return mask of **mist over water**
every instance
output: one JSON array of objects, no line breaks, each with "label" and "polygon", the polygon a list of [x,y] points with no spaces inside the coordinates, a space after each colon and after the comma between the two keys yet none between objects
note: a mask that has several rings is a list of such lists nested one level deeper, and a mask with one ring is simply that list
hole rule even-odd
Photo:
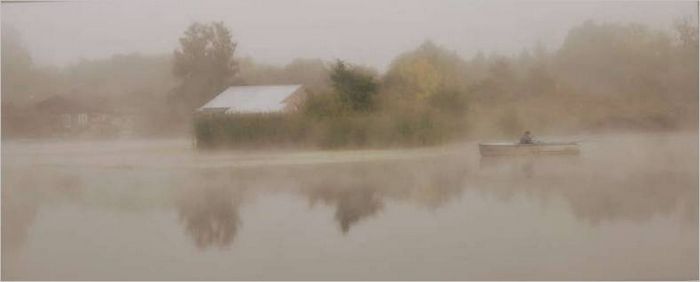
[{"label": "mist over water", "polygon": [[2,257],[3,279],[59,280],[200,279],[439,279],[482,280],[613,279],[698,279],[698,162],[697,133],[659,133],[590,136],[582,145],[579,156],[523,158],[480,158],[475,142],[420,149],[315,152],[233,151],[214,154],[192,151],[187,140],[87,142],[4,142],[2,149]]},{"label": "mist over water", "polygon": [[[2,1],[1,100],[2,280],[698,280],[698,3],[685,1],[481,1],[367,0],[154,1]],[[483,142],[484,154],[533,152],[531,156],[483,157],[478,149]],[[556,151],[578,155],[541,156]]]}]

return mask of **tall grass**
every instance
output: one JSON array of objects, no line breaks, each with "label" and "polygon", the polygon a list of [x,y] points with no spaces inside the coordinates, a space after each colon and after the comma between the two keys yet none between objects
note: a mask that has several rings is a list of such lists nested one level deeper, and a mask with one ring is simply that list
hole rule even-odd
[{"label": "tall grass", "polygon": [[388,113],[380,112],[347,114],[318,118],[307,116],[300,113],[268,114],[199,115],[195,118],[194,129],[197,147],[203,149],[226,148],[281,147],[305,147],[325,149],[374,148],[436,145],[464,134],[464,123],[432,110],[425,110],[417,113],[411,112]]}]

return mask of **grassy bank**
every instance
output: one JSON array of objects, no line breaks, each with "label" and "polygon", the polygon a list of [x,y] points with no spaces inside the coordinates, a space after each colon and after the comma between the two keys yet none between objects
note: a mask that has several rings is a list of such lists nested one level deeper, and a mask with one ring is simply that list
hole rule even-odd
[{"label": "grassy bank", "polygon": [[225,148],[286,147],[303,147],[327,149],[348,148],[375,148],[423,146],[440,144],[464,135],[464,124],[436,111],[427,110],[419,113],[387,113],[351,114],[320,118],[309,117],[301,113],[281,114],[212,115],[195,117],[194,132],[198,148],[204,149]]}]

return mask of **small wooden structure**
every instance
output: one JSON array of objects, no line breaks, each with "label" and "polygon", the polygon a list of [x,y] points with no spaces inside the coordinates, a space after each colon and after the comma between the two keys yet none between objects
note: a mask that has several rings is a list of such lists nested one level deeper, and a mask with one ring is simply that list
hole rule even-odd
[{"label": "small wooden structure", "polygon": [[197,148],[208,148],[246,146],[259,146],[267,144],[278,144],[298,142],[301,130],[300,121],[294,118],[293,113],[300,109],[307,93],[301,85],[263,85],[261,86],[236,86],[230,87],[215,97],[197,110],[194,115],[194,143]]}]

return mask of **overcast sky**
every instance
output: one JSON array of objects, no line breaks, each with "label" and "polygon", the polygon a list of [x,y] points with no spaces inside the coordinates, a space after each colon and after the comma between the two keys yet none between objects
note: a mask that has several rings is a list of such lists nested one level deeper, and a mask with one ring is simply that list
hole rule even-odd
[{"label": "overcast sky", "polygon": [[644,23],[660,29],[670,29],[674,20],[683,17],[690,17],[697,22],[697,3],[693,1],[654,1],[638,2],[626,1],[580,2],[548,1],[479,1],[335,0],[297,0],[251,1],[85,1],[50,3],[2,3],[2,25],[9,25],[18,30],[36,62],[40,64],[63,65],[78,62],[81,58],[90,59],[103,58],[119,53],[170,53],[177,47],[178,39],[189,24],[195,21],[223,21],[232,30],[234,38],[239,43],[237,51],[239,56],[250,56],[259,61],[276,64],[285,64],[297,57],[331,59],[340,59],[384,69],[396,55],[413,48],[428,38],[467,57],[477,52],[510,54],[534,45],[538,40],[550,48],[558,48],[570,27],[591,19],[598,22],[633,22]]}]

